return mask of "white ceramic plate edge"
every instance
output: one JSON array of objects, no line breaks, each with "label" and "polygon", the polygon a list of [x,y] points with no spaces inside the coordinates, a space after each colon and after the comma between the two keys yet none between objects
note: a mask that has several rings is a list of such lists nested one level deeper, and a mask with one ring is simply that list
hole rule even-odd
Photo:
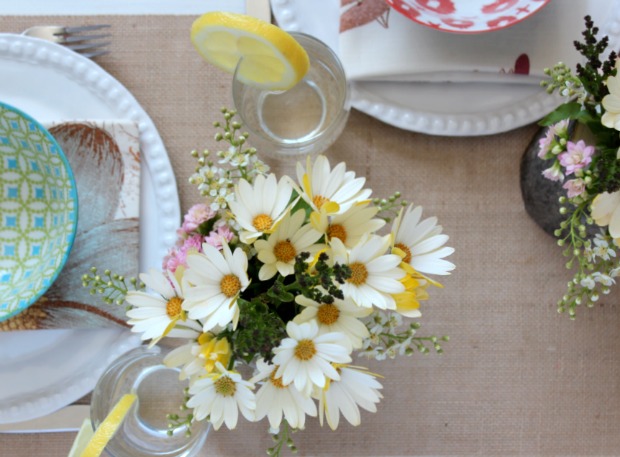
[{"label": "white ceramic plate edge", "polygon": [[[144,158],[143,162],[141,186],[141,216],[140,245],[150,247],[140,250],[140,270],[159,266],[163,257],[176,238],[176,229],[180,221],[180,208],[175,178],[165,147],[151,119],[125,87],[95,63],[67,49],[38,39],[8,34],[0,34],[0,61],[25,62],[54,69],[73,83],[85,87],[98,97],[102,106],[114,112],[116,118],[130,119],[138,123],[140,134],[140,140]],[[139,338],[123,328],[89,330],[89,340],[94,352],[83,359],[84,370],[78,374],[67,373],[67,380],[58,391],[49,391],[34,386],[34,398],[21,404],[0,404],[0,423],[11,423],[43,416],[76,400],[91,391],[102,371],[113,359],[140,343]],[[38,335],[43,345],[48,339],[57,343],[45,346],[50,351],[71,349],[83,336],[83,330],[50,330],[31,332],[28,337],[35,340]],[[11,345],[7,343],[21,337],[26,332],[14,332],[17,334],[0,334],[0,349]],[[38,113],[19,105],[36,119]],[[37,363],[36,356],[33,361],[26,353],[27,364]],[[59,370],[63,367],[50,367],[50,370]],[[43,354],[39,363],[45,358]]]}]

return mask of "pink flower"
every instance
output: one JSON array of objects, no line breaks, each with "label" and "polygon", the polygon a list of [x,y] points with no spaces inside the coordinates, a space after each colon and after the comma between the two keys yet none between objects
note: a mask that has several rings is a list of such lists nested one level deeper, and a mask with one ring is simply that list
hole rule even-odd
[{"label": "pink flower", "polygon": [[552,142],[554,141],[555,135],[554,131],[552,129],[548,129],[545,136],[539,139],[539,150],[538,154],[537,154],[539,158],[544,159],[550,151]]},{"label": "pink flower", "polygon": [[544,170],[542,173],[545,178],[552,181],[561,181],[565,178],[562,172],[558,162],[557,161],[549,168]]},{"label": "pink flower", "polygon": [[227,243],[231,241],[234,236],[233,232],[228,225],[221,225],[215,230],[211,231],[209,235],[204,239],[205,243],[217,248],[217,249],[221,249],[223,240],[225,240]]},{"label": "pink flower", "polygon": [[558,157],[562,166],[566,167],[566,174],[572,174],[577,170],[585,168],[591,161],[594,153],[594,146],[587,146],[583,140],[579,140],[576,144],[570,141],[567,144],[567,151],[559,155]]},{"label": "pink flower", "polygon": [[567,190],[567,194],[568,198],[572,198],[581,195],[585,190],[585,181],[580,178],[569,180],[562,187]]},{"label": "pink flower", "polygon": [[195,230],[200,224],[213,218],[216,214],[210,206],[202,203],[199,203],[192,206],[184,217],[184,221],[182,225],[182,230],[189,233]]},{"label": "pink flower", "polygon": [[193,235],[187,238],[179,248],[170,250],[170,251],[163,261],[164,268],[173,273],[175,272],[179,266],[187,266],[186,261],[188,253],[193,252],[202,252],[202,243],[203,241],[202,236],[197,234],[198,235]]},{"label": "pink flower", "polygon": [[538,157],[543,159],[550,158],[546,156],[550,153],[557,154],[559,145],[558,144],[557,138],[566,138],[568,134],[568,130],[569,120],[562,120],[550,126],[549,126],[544,137],[539,139],[539,148]]},{"label": "pink flower", "polygon": [[181,264],[178,255],[178,251],[175,249],[171,249],[165,257],[163,261],[163,269],[169,271],[173,273],[177,270],[178,266]]}]

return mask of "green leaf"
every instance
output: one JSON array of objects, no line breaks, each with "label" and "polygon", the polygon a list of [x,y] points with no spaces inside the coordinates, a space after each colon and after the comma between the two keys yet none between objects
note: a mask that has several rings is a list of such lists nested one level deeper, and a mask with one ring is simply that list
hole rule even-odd
[{"label": "green leaf", "polygon": [[568,102],[561,105],[542,119],[539,123],[539,125],[544,126],[549,126],[554,124],[562,120],[567,119],[577,119],[581,117],[582,108],[580,104],[576,102]]}]

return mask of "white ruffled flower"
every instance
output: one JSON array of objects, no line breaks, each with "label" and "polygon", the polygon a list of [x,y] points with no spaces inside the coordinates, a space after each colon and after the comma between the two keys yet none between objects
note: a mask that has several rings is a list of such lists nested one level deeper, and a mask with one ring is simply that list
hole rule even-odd
[{"label": "white ruffled flower", "polygon": [[591,215],[597,225],[602,226],[608,226],[608,231],[612,238],[616,239],[620,238],[620,190],[612,193],[604,192],[596,196],[593,201]]},{"label": "white ruffled flower", "polygon": [[606,83],[609,93],[602,100],[602,104],[605,111],[602,116],[601,122],[604,126],[618,130],[620,130],[620,75],[610,76],[606,79]]}]

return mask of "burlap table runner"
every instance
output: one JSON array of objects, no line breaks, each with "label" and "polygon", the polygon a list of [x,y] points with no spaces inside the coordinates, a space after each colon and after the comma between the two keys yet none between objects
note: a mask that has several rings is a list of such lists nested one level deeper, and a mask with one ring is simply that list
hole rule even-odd
[{"label": "burlap table runner", "polygon": [[[445,288],[432,290],[431,300],[423,306],[422,333],[451,336],[443,356],[415,356],[381,363],[357,361],[384,375],[384,397],[377,414],[363,413],[361,427],[354,428],[345,423],[335,433],[311,420],[306,430],[294,435],[301,456],[319,456],[578,455],[620,455],[620,370],[618,294],[606,297],[595,310],[580,310],[576,323],[557,313],[555,304],[570,277],[555,241],[535,225],[524,212],[519,185],[519,161],[537,126],[529,126],[505,134],[476,138],[440,138],[399,130],[354,111],[344,134],[328,153],[333,162],[345,160],[350,168],[366,177],[376,196],[387,196],[397,189],[424,208],[426,216],[437,215],[457,252],[451,258],[458,268],[443,281]],[[199,198],[187,181],[195,165],[188,152],[195,148],[216,148],[211,125],[222,105],[231,106],[229,77],[205,64],[193,49],[187,36],[192,16],[115,16],[90,18],[62,18],[65,24],[111,23],[113,36],[112,53],[98,62],[129,89],[152,118],[165,143],[177,177],[183,212]],[[262,456],[270,444],[266,422],[251,425],[242,421],[236,430],[212,432],[200,456]],[[64,457],[68,452],[75,433],[22,435],[0,435],[0,455]],[[32,17],[0,18],[0,30],[13,33],[35,24],[59,22],[59,18]],[[293,164],[269,162],[277,173],[290,172]]]}]

